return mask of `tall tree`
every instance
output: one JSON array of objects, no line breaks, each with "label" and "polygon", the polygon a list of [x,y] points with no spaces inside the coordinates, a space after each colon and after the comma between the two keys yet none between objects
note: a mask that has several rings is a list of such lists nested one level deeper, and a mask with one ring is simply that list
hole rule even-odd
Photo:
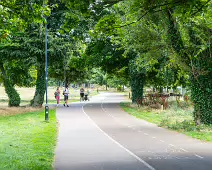
[{"label": "tall tree", "polygon": [[[188,0],[184,1],[169,0],[165,1],[159,0],[160,1],[137,0],[120,0],[108,1],[104,0],[96,2],[92,1],[78,2],[80,1],[77,0],[69,2],[70,6],[80,9],[86,16],[90,16],[93,14],[98,14],[98,9],[105,9],[109,8],[123,13],[123,15],[117,21],[117,13],[110,13],[110,15],[102,16],[99,19],[97,26],[102,29],[98,33],[109,34],[112,38],[111,32],[114,36],[114,29],[122,30],[129,27],[129,32],[137,31],[135,26],[133,29],[133,25],[138,25],[142,29],[145,24],[149,25],[151,22],[155,24],[155,27],[150,27],[147,36],[150,35],[152,29],[159,30],[160,34],[151,36],[152,38],[156,37],[160,37],[159,42],[165,43],[165,45],[161,46],[161,44],[158,45],[159,51],[167,53],[170,60],[172,62],[179,68],[190,74],[190,79],[192,86],[192,96],[195,106],[194,116],[197,123],[212,123],[211,120],[211,84],[209,83],[204,84],[203,80],[206,82],[211,81],[211,44],[211,29],[210,22],[211,0],[198,0],[192,1]],[[135,39],[135,43],[140,45],[145,44],[144,48],[139,48],[143,51],[138,51],[140,56],[149,56],[146,58],[155,58],[152,52],[157,45],[152,46],[152,41],[141,43],[136,37],[132,37]],[[186,28],[190,23],[194,23],[192,28]],[[198,34],[203,31],[205,36],[199,37]],[[204,23],[202,28],[198,22]],[[163,46],[166,51],[161,50]],[[158,55],[162,57],[167,55]],[[198,45],[198,50],[195,49]],[[131,44],[125,43],[130,46]],[[152,48],[148,48],[149,45]]]},{"label": "tall tree", "polygon": [[[20,45],[21,41],[13,42],[20,32],[24,32],[28,24],[31,23],[41,22],[42,20],[41,15],[43,11],[42,3],[36,3],[29,1],[31,0],[26,1],[16,0],[12,1],[6,0],[2,0],[0,3],[0,8],[1,8],[0,12],[3,16],[0,21],[1,28],[0,31],[0,42],[1,54],[7,54],[0,57],[1,68],[0,68],[3,76],[3,80],[6,92],[9,98],[9,106],[19,106],[20,102],[20,97],[14,88],[14,84],[20,84],[23,80],[14,79],[15,77],[19,77],[18,75],[24,67],[19,67],[23,62],[23,66],[25,58],[21,56],[27,56],[26,51],[21,52],[22,46]],[[13,76],[13,80],[8,73],[12,73],[13,71],[13,75],[17,75],[18,76]],[[18,65],[14,66],[14,63],[16,63],[19,62],[19,66]],[[4,67],[7,63],[10,67]],[[11,43],[13,45],[7,45]],[[19,70],[19,72],[16,71]]]}]

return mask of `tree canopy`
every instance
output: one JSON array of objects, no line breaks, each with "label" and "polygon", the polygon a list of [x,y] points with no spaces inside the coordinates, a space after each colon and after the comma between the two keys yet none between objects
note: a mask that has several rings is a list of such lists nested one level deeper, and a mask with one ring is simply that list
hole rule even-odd
[{"label": "tree canopy", "polygon": [[[212,105],[211,101],[212,97],[212,69],[211,48],[212,24],[211,10],[212,5],[210,0],[169,0],[165,1],[133,0],[55,0],[51,1],[15,0],[13,1],[5,0],[0,1],[0,13],[3,17],[0,20],[0,69],[2,73],[1,78],[5,85],[12,89],[14,94],[14,85],[24,86],[36,84],[36,89],[35,96],[32,103],[36,104],[35,100],[43,102],[43,96],[45,92],[44,77],[45,70],[44,59],[44,27],[46,23],[49,31],[48,41],[49,49],[49,74],[52,78],[63,81],[67,84],[72,83],[79,83],[86,82],[89,78],[95,83],[116,85],[116,86],[129,84],[132,90],[133,102],[138,99],[143,97],[143,88],[146,86],[158,89],[166,87],[167,89],[181,86],[189,88],[191,92],[195,110],[194,117],[197,123],[212,123]],[[115,78],[118,81],[111,81]],[[38,73],[35,77],[33,73]],[[18,105],[17,101],[14,105]],[[34,83],[29,84],[29,81]]]}]

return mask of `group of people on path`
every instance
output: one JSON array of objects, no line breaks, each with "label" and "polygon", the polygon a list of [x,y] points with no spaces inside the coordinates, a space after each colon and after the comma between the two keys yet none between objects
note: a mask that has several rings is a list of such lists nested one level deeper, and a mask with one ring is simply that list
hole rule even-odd
[{"label": "group of people on path", "polygon": [[[63,92],[64,98],[64,105],[63,103],[64,107],[66,106],[69,107],[68,102],[69,94],[69,90],[68,85]],[[58,86],[54,94],[55,96],[55,98],[57,102],[57,106],[59,106],[60,102],[60,93],[61,93],[59,88]],[[80,97],[84,96],[84,93],[85,91],[83,87],[80,89]]]},{"label": "group of people on path", "polygon": [[[62,105],[69,107],[68,103],[69,89],[67,86],[63,92],[64,98],[64,104]],[[61,93],[59,88],[58,86],[54,94],[55,96],[55,98],[57,102],[57,106],[59,106],[60,102],[60,95]]]}]

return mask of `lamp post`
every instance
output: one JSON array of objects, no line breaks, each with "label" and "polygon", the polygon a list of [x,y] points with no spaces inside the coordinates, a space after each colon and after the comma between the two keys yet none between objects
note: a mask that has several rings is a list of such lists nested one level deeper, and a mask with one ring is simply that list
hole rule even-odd
[{"label": "lamp post", "polygon": [[48,31],[47,24],[47,20],[46,18],[45,31],[45,74],[46,90],[46,97],[45,112],[45,121],[48,121],[49,119],[49,114],[48,99]]}]

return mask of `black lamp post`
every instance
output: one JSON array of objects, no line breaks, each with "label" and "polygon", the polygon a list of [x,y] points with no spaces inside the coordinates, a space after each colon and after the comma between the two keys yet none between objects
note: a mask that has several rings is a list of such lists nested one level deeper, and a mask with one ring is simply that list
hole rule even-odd
[{"label": "black lamp post", "polygon": [[46,18],[45,31],[45,78],[46,82],[45,80],[46,84],[46,97],[45,112],[45,121],[48,121],[49,119],[49,114],[48,99],[48,31],[47,24],[47,20]]}]

